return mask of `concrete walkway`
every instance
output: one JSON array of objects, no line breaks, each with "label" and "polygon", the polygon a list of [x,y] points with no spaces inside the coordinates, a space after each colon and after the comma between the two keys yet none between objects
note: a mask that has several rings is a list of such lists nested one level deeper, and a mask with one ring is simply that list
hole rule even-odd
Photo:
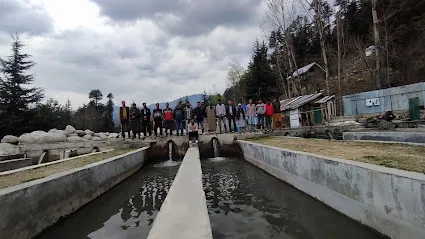
[{"label": "concrete walkway", "polygon": [[212,235],[209,217],[206,205],[206,200],[202,182],[202,173],[199,152],[198,148],[194,147],[188,149],[182,163],[164,202],[155,220],[152,228],[147,239],[211,239]]}]

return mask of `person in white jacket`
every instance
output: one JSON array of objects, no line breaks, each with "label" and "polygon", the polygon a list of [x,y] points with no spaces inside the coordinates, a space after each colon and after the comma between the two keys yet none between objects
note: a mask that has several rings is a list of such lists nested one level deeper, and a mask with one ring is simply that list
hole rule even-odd
[{"label": "person in white jacket", "polygon": [[216,115],[218,118],[218,124],[220,135],[222,132],[222,124],[224,124],[224,128],[226,133],[227,133],[227,127],[225,122],[226,108],[224,104],[222,104],[221,98],[220,100],[219,98],[218,103],[216,106]]}]

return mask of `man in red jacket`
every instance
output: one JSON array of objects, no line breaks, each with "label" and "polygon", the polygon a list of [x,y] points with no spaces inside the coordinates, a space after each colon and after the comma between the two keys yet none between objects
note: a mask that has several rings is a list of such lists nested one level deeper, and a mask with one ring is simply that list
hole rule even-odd
[{"label": "man in red jacket", "polygon": [[168,134],[168,128],[170,131],[170,136],[172,136],[172,132],[173,118],[173,111],[170,107],[169,109],[169,103],[166,103],[166,107],[163,111],[164,118],[165,122],[165,129],[166,137]]},{"label": "man in red jacket", "polygon": [[267,100],[265,107],[266,108],[265,115],[266,120],[265,118],[266,124],[265,122],[266,128],[266,132],[271,131],[272,127],[272,119],[274,114],[274,110],[273,105],[272,105],[270,100]]}]

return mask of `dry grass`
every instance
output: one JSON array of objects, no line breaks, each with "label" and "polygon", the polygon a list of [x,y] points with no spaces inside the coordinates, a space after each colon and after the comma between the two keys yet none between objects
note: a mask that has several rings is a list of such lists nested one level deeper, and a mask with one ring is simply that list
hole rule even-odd
[{"label": "dry grass", "polygon": [[65,171],[76,168],[82,167],[86,165],[116,156],[129,152],[135,149],[121,149],[98,154],[69,160],[61,163],[54,164],[47,166],[23,171],[8,175],[0,176],[0,189],[12,186],[46,177],[53,174]]},{"label": "dry grass", "polygon": [[288,138],[280,137],[266,137],[264,138],[249,139],[249,141],[262,144],[299,151],[317,154],[337,158],[363,162],[393,168],[424,173],[425,173],[425,146],[418,146],[398,144],[376,143],[371,142],[335,141],[316,139]]}]

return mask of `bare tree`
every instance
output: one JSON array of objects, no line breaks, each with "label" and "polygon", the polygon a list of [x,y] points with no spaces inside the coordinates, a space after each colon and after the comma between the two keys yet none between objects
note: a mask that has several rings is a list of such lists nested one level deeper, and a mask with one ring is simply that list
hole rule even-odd
[{"label": "bare tree", "polygon": [[[261,27],[266,32],[272,32],[272,31],[280,33],[276,40],[283,44],[284,55],[288,64],[291,75],[297,69],[297,65],[296,61],[290,32],[289,31],[289,25],[294,19],[296,8],[293,0],[266,0],[267,6],[263,19]],[[289,98],[296,94],[296,80],[293,78],[298,78],[298,76],[289,78],[288,85],[288,96]],[[277,52],[278,56],[281,52]]]},{"label": "bare tree", "polygon": [[315,11],[316,27],[319,33],[320,45],[321,45],[322,55],[324,63],[325,72],[326,76],[325,75],[326,89],[326,93],[330,95],[329,82],[329,78],[330,74],[329,71],[329,67],[326,49],[326,40],[324,34],[323,19],[321,15],[322,9],[322,4],[321,0],[313,0],[313,4]]},{"label": "bare tree", "polygon": [[379,25],[379,21],[377,11],[378,0],[372,0],[372,8],[373,26],[374,36],[375,50],[376,60],[375,75],[376,85],[379,90],[381,88],[380,75],[381,63],[380,58],[380,40]]},{"label": "bare tree", "polygon": [[[337,75],[338,83],[338,87],[341,100],[340,102],[342,106],[342,94],[343,96],[341,89],[341,14],[339,11],[336,15],[336,20],[337,42],[337,46],[338,64],[338,77]],[[343,113],[343,107],[341,107],[340,108],[340,114],[342,117]]]},{"label": "bare tree", "polygon": [[240,82],[245,71],[244,69],[239,62],[233,59],[229,64],[229,68],[227,80],[228,80],[228,84],[232,87],[233,87],[233,101],[236,102],[236,90],[240,90]]}]

